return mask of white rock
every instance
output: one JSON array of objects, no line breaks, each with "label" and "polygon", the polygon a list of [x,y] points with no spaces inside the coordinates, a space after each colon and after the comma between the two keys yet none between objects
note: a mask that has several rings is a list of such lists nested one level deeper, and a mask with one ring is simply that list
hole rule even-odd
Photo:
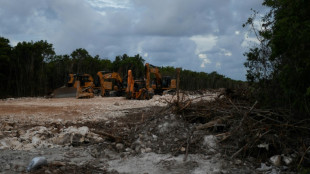
[{"label": "white rock", "polygon": [[183,153],[186,149],[183,147],[181,147],[182,148],[180,149]]},{"label": "white rock", "polygon": [[256,147],[261,148],[265,148],[268,152],[269,148],[269,144],[263,143],[261,144],[260,144]]},{"label": "white rock", "polygon": [[128,152],[132,152],[132,149],[130,148],[126,148],[125,151]]},{"label": "white rock", "polygon": [[78,132],[82,135],[84,136],[89,132],[89,128],[85,126],[78,128]]},{"label": "white rock", "polygon": [[158,137],[159,136],[153,135],[152,136],[155,141],[156,141]]},{"label": "white rock", "polygon": [[287,165],[291,164],[293,160],[291,157],[289,157],[282,155],[282,161]]},{"label": "white rock", "polygon": [[29,172],[38,168],[44,165],[47,165],[47,161],[45,157],[37,157],[33,158],[27,168],[27,172]]},{"label": "white rock", "polygon": [[124,145],[120,143],[117,143],[116,145],[116,149],[121,150],[125,149],[124,148]]},{"label": "white rock", "polygon": [[217,138],[215,136],[211,135],[206,135],[208,136],[204,136],[203,146],[204,145],[205,147],[206,145],[209,150],[210,148],[210,151],[215,151],[215,150],[217,146]]},{"label": "white rock", "polygon": [[40,142],[40,138],[36,136],[33,136],[32,139],[32,144],[38,144]]},{"label": "white rock", "polygon": [[234,164],[238,165],[242,164],[242,161],[240,159],[236,159],[234,162]]},{"label": "white rock", "polygon": [[265,163],[261,163],[261,167],[256,169],[257,170],[262,172],[267,171],[273,168],[271,166],[267,166]]},{"label": "white rock", "polygon": [[151,148],[147,148],[146,147],[145,152],[148,153],[152,152],[152,149]]},{"label": "white rock", "polygon": [[272,156],[270,159],[270,162],[275,166],[280,166],[281,164],[281,156],[279,155],[274,155],[276,156]]}]

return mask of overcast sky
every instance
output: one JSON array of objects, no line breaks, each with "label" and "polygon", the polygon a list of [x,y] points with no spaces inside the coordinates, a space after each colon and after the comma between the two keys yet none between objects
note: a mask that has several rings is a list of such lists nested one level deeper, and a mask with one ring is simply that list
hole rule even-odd
[{"label": "overcast sky", "polygon": [[149,63],[159,66],[172,66],[195,71],[201,71],[209,73],[215,71],[228,77],[239,80],[245,80],[246,71],[243,65],[246,59],[243,54],[255,40],[242,25],[252,13],[251,8],[261,11],[267,10],[261,4],[263,0],[23,0],[0,0],[0,35],[10,40],[12,47],[22,41],[31,41],[46,40],[53,45],[57,54],[71,54],[76,48],[84,48],[93,56],[98,55],[102,58],[107,58],[113,61],[117,55],[127,54],[131,56],[139,54]]}]

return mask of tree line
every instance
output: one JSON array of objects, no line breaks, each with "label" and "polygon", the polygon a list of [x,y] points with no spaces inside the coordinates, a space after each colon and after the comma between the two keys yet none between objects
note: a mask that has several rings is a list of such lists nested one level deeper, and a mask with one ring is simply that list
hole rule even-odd
[{"label": "tree line", "polygon": [[253,9],[253,14],[246,22],[243,26],[248,26],[253,32],[260,42],[252,47],[244,54],[247,58],[245,65],[247,68],[247,79],[257,100],[266,107],[282,107],[290,110],[297,114],[296,116],[309,118],[310,114],[310,26],[310,1],[303,0],[299,1],[293,0],[264,0],[263,5],[268,7],[270,11],[258,20],[262,23],[261,28],[256,28],[253,21],[257,21],[258,12]]},{"label": "tree line", "polygon": [[[97,55],[93,57],[88,52],[86,49],[80,48],[76,49],[69,55],[57,55],[55,52],[52,44],[42,40],[34,42],[19,42],[16,46],[12,47],[8,38],[0,37],[0,98],[12,97],[43,96],[55,89],[64,85],[67,79],[66,78],[69,73],[81,74],[87,73],[95,77],[98,71],[118,72],[123,77],[127,76],[127,71],[131,69],[135,78],[143,78],[145,73],[144,68],[145,60],[138,54],[134,56],[129,56],[125,54],[115,57],[114,61],[105,58],[101,58]],[[187,70],[183,70],[181,73],[181,79],[180,88],[186,90],[191,90],[226,87],[236,87],[240,82],[228,78],[215,72],[210,73],[198,72]],[[161,74],[175,77],[176,71],[174,67],[160,67]]]}]

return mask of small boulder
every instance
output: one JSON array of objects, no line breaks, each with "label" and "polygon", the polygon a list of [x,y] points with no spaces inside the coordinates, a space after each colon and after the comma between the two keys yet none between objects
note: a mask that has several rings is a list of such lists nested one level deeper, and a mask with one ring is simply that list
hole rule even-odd
[{"label": "small boulder", "polygon": [[276,166],[280,166],[281,164],[281,156],[279,155],[274,155],[276,156],[272,156],[270,159],[270,163],[271,161],[272,165]]},{"label": "small boulder", "polygon": [[145,153],[149,153],[153,151],[152,150],[151,148],[145,148]]},{"label": "small boulder", "polygon": [[293,159],[290,157],[283,155],[282,156],[282,160],[286,165],[290,165],[292,163]]},{"label": "small boulder", "polygon": [[122,151],[124,149],[124,145],[122,143],[118,143],[116,144],[116,148],[118,151]]},{"label": "small boulder", "polygon": [[29,172],[37,169],[41,167],[42,166],[47,165],[47,161],[45,157],[36,157],[34,158],[33,158],[27,168],[27,172]]}]

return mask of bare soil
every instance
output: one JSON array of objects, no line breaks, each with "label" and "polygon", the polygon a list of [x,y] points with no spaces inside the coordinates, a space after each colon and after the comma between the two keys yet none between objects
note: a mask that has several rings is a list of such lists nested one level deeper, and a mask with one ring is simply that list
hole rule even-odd
[{"label": "bare soil", "polygon": [[80,99],[78,100],[74,98],[54,98],[50,99],[40,98],[28,98],[8,99],[0,101],[0,119],[12,119],[16,120],[29,122],[29,120],[37,122],[42,122],[47,121],[51,122],[64,121],[74,121],[84,119],[107,119],[108,117],[123,116],[124,110],[129,109],[135,109],[154,106],[165,106],[167,103],[161,101],[163,97],[156,96],[151,100],[127,100],[122,97],[97,97],[90,99]]},{"label": "bare soil", "polygon": [[[217,146],[216,137],[207,134],[203,140],[197,140],[197,150],[191,150],[186,146],[186,142],[180,143],[189,136],[194,125],[184,124],[179,117],[168,110],[169,104],[177,97],[169,95],[163,96],[155,96],[150,100],[127,100],[121,97],[110,97],[106,98],[98,97],[87,99],[63,98],[59,99],[29,98],[6,99],[0,101],[0,173],[25,173],[26,169],[32,158],[40,156],[47,158],[48,165],[30,171],[34,173],[255,173],[255,168],[249,164],[240,160],[230,161],[224,158]],[[214,93],[209,93],[202,96],[192,95],[187,97],[199,100],[211,100],[218,95]],[[175,146],[181,143],[183,146]],[[200,134],[205,132],[195,132]]]}]

